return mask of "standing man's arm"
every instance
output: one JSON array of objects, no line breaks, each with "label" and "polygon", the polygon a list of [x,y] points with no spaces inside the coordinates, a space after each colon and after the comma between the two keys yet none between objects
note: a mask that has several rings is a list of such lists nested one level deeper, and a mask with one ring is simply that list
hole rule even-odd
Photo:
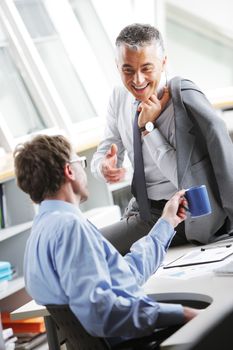
[{"label": "standing man's arm", "polygon": [[[143,142],[146,150],[154,161],[156,165],[160,170],[162,174],[178,188],[177,165],[176,150],[162,134],[159,129],[155,127],[155,128],[152,132],[142,131]],[[140,104],[139,109],[141,112],[139,116],[139,127],[145,126],[146,122],[150,121],[154,123],[160,116],[167,104],[170,98],[169,89],[165,87],[161,99],[158,99],[157,95],[153,94],[149,100]],[[175,131],[174,129],[173,138],[175,144]]]},{"label": "standing man's arm", "polygon": [[116,107],[114,107],[114,93],[110,100],[107,113],[105,130],[104,134],[104,138],[99,145],[97,150],[93,156],[91,163],[91,170],[94,176],[99,179],[103,180],[110,183],[114,183],[119,181],[123,179],[125,175],[125,170],[122,165],[124,159],[124,155],[125,149],[123,145],[117,124]]}]

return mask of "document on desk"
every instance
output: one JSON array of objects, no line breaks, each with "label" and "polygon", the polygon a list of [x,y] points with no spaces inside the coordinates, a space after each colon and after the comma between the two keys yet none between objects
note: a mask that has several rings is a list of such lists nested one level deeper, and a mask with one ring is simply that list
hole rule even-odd
[{"label": "document on desk", "polygon": [[190,252],[163,266],[164,269],[193,265],[202,264],[221,261],[228,257],[229,255],[233,254],[233,244],[224,244],[226,245],[210,246],[205,248],[205,247],[198,249],[196,249]]}]

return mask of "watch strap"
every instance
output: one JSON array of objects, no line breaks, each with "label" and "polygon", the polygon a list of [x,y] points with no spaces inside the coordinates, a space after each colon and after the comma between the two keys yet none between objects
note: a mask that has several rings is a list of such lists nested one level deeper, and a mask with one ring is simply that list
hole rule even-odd
[{"label": "watch strap", "polygon": [[144,126],[140,128],[139,127],[140,132],[142,132],[146,130],[145,126]]}]

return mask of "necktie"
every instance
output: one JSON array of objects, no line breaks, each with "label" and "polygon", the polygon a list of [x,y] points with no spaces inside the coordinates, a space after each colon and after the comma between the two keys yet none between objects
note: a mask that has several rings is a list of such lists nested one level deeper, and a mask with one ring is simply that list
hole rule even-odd
[{"label": "necktie", "polygon": [[144,166],[142,151],[141,133],[138,126],[138,120],[139,112],[137,111],[135,116],[133,128],[133,136],[134,158],[134,171],[132,183],[131,188],[133,194],[136,198],[139,206],[139,210],[141,219],[148,222],[151,218],[150,208],[147,193],[145,177]]}]

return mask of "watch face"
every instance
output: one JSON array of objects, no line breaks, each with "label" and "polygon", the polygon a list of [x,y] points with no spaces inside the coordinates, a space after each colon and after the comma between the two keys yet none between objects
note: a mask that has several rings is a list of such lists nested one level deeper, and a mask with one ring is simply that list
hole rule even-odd
[{"label": "watch face", "polygon": [[145,125],[145,129],[149,132],[151,132],[154,128],[154,124],[151,122],[147,122]]}]

